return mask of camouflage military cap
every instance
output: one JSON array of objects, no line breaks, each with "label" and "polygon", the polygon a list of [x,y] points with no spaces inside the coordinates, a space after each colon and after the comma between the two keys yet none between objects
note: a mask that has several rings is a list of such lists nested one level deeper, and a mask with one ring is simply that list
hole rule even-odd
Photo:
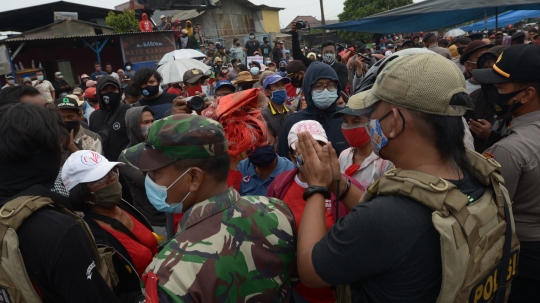
[{"label": "camouflage military cap", "polygon": [[124,150],[120,158],[127,163],[137,168],[142,171],[152,171],[166,166],[178,160],[185,159],[194,159],[207,158],[221,155],[227,152],[228,144],[223,128],[217,121],[200,116],[185,114],[178,114],[155,121],[151,127],[146,142],[144,142]]}]

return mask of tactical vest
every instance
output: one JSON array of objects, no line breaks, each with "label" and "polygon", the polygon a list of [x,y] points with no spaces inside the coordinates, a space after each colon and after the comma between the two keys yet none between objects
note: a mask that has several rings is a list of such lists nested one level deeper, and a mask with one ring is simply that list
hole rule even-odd
[{"label": "tactical vest", "polygon": [[502,185],[504,181],[500,173],[500,164],[473,151],[467,150],[466,157],[471,164],[469,173],[487,188],[481,198],[471,203],[466,195],[462,194],[456,186],[441,178],[428,174],[416,171],[396,169],[387,172],[367,189],[360,202],[371,200],[378,195],[405,196],[433,210],[432,221],[435,228],[440,234],[442,265],[442,284],[437,303],[464,302],[476,303],[491,302],[501,303],[506,301],[510,293],[509,288],[516,271],[519,249],[519,243],[515,231],[508,192]]},{"label": "tactical vest", "polygon": [[115,250],[109,247],[98,249],[90,231],[83,219],[68,210],[62,206],[54,203],[50,198],[38,196],[21,196],[4,204],[0,209],[0,302],[27,303],[41,303],[42,301],[31,281],[27,273],[25,266],[24,261],[19,249],[19,241],[16,231],[25,219],[41,208],[48,207],[72,218],[81,226],[88,240],[96,265],[97,270],[111,288],[119,281],[112,265],[112,257]]}]

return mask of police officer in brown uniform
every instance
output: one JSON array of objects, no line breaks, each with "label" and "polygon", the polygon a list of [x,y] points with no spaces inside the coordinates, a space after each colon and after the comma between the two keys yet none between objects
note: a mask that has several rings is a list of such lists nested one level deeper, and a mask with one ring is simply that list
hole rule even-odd
[{"label": "police officer in brown uniform", "polygon": [[504,138],[488,149],[484,155],[493,158],[502,165],[501,171],[511,199],[517,235],[521,243],[521,249],[518,266],[518,273],[512,285],[512,290],[509,302],[540,302],[540,144],[540,45],[516,45],[505,50],[491,69],[481,69],[473,70],[473,77],[484,84],[495,84],[496,90],[489,97],[496,109],[507,113],[512,119],[504,134]]}]

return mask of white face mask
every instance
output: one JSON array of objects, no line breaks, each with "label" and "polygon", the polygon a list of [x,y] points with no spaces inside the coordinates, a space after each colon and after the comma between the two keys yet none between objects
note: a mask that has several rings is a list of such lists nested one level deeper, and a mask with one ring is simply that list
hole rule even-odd
[{"label": "white face mask", "polygon": [[131,66],[126,66],[126,70],[129,70],[127,71],[131,70]]},{"label": "white face mask", "polygon": [[14,80],[12,79],[8,80],[7,79],[7,83],[11,85],[15,84],[14,83]]}]

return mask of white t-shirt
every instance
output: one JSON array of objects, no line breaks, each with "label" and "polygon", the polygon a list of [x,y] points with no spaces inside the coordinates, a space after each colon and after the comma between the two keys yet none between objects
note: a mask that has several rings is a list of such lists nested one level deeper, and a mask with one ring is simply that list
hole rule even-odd
[{"label": "white t-shirt", "polygon": [[45,98],[46,99],[48,103],[50,103],[54,101],[52,97],[51,91],[55,91],[55,90],[52,84],[48,80],[44,80],[39,83],[39,81],[37,81],[35,86]]},{"label": "white t-shirt", "polygon": [[466,89],[468,94],[470,94],[480,88],[481,88],[481,85],[479,84],[475,84],[470,81],[470,79],[469,78],[466,82]]}]

